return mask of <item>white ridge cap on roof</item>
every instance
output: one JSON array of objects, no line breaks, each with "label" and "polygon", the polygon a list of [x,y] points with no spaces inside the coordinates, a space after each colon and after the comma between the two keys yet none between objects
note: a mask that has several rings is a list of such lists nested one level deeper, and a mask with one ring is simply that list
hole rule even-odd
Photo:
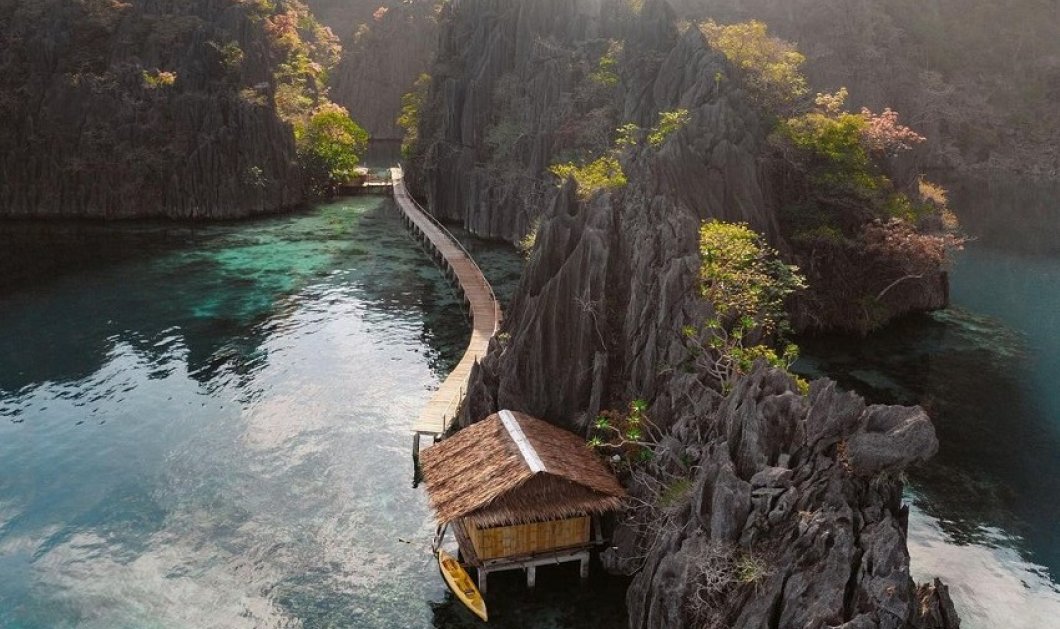
[{"label": "white ridge cap on roof", "polygon": [[545,472],[546,468],[533,446],[526,437],[514,415],[508,410],[501,410],[499,413],[503,424],[509,435],[518,447],[523,458],[529,467],[532,473]]}]

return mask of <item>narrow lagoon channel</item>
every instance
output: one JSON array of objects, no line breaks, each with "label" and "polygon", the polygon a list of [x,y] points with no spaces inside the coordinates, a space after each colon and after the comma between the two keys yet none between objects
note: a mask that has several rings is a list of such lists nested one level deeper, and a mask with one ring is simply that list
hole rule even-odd
[{"label": "narrow lagoon channel", "polygon": [[[467,611],[450,600],[428,548],[434,525],[421,489],[412,488],[409,427],[431,391],[458,360],[469,333],[459,298],[405,229],[389,200],[364,196],[329,204],[307,213],[227,224],[135,223],[125,224],[37,223],[0,225],[0,249],[17,250],[19,280],[0,291],[0,627],[268,627],[449,628],[478,626]],[[531,593],[516,575],[490,582],[491,627],[622,627],[624,581],[605,578],[597,568],[588,587],[579,588],[576,566],[570,574],[559,568]],[[472,245],[487,260],[503,297],[518,279],[518,256],[508,248],[478,241]]]}]

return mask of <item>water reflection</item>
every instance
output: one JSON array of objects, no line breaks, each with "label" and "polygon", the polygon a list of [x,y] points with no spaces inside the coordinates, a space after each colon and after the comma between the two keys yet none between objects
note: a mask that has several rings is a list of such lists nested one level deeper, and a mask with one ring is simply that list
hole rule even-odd
[{"label": "water reflection", "polygon": [[[347,212],[340,203],[317,214],[271,219],[248,224],[175,228],[143,224],[103,227],[93,224],[59,226],[53,234],[40,225],[10,225],[0,233],[0,251],[19,243],[25,268],[42,269],[58,250],[78,263],[30,282],[8,287],[2,295],[0,349],[0,391],[18,391],[35,383],[76,381],[95,373],[118,342],[128,343],[164,368],[178,338],[193,377],[205,383],[223,370],[253,371],[267,359],[260,349],[266,337],[283,331],[298,304],[290,296],[305,290],[299,301],[341,300],[346,292],[363,301],[369,316],[388,318],[394,311],[428,312],[422,338],[432,349],[432,367],[444,373],[452,359],[433,349],[458,343],[467,326],[438,325],[433,313],[446,311],[456,298],[446,284],[439,285],[435,269],[409,263],[418,256],[389,212]],[[29,250],[24,242],[43,232],[49,234],[37,249]],[[356,257],[359,265],[351,272],[335,268]]]},{"label": "water reflection", "polygon": [[[0,319],[0,626],[37,627],[466,627],[466,611],[448,598],[428,549],[434,526],[422,492],[409,489],[409,426],[467,341],[468,327],[453,290],[408,236],[393,209],[369,198],[336,204],[311,213],[232,225],[182,228],[182,245],[173,245],[169,226],[154,241],[144,226],[111,226],[115,234],[93,242],[134,242],[141,255],[81,256],[76,266],[4,292]],[[582,588],[562,576],[533,594],[500,579],[490,599],[502,627],[589,627],[623,624],[622,584],[604,579]],[[124,230],[138,231],[131,241],[121,241]]]}]

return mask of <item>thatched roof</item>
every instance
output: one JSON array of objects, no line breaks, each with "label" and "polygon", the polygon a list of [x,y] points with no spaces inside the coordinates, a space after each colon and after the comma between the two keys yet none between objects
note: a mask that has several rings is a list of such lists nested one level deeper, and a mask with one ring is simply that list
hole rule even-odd
[{"label": "thatched roof", "polygon": [[626,494],[617,480],[581,438],[567,431],[522,413],[502,411],[462,430],[421,453],[421,467],[431,505],[442,523],[465,517],[472,519],[477,526],[499,526],[605,512],[618,509]]}]

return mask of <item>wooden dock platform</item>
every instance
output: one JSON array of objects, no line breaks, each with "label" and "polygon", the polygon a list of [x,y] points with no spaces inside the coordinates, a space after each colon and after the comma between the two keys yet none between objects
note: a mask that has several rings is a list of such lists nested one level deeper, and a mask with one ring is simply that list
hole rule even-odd
[{"label": "wooden dock platform", "polygon": [[490,339],[498,330],[501,320],[501,309],[491,286],[469,253],[443,225],[418,205],[408,192],[404,182],[401,168],[392,168],[391,175],[394,198],[408,226],[427,248],[435,259],[462,292],[470,313],[472,325],[471,337],[462,359],[440,386],[420,413],[413,427],[414,437],[414,453],[418,453],[420,435],[428,435],[437,438],[449,429],[465,394],[472,367],[486,353]]}]

